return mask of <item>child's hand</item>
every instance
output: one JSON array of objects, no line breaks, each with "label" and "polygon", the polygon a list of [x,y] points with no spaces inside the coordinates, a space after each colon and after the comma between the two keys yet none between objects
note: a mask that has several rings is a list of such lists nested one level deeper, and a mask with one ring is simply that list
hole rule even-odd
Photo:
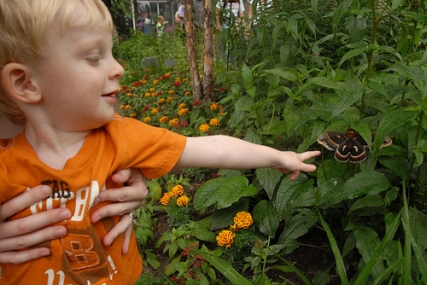
[{"label": "child's hand", "polygon": [[291,172],[290,181],[296,179],[301,171],[306,172],[312,172],[316,170],[316,166],[312,164],[308,164],[304,163],[304,161],[316,156],[320,155],[321,151],[309,151],[302,153],[296,153],[291,151],[283,152],[283,162],[282,167],[276,168],[283,173],[287,173]]}]

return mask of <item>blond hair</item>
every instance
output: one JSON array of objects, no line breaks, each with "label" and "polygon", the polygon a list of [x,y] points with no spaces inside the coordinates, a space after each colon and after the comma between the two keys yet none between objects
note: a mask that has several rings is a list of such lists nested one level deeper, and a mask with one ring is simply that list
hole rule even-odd
[{"label": "blond hair", "polygon": [[[46,56],[43,49],[44,40],[48,30],[53,28],[53,24],[59,23],[60,32],[65,33],[68,28],[75,27],[91,27],[95,25],[100,25],[105,26],[114,32],[114,25],[110,14],[104,3],[100,0],[0,0],[0,70],[7,64],[12,62],[25,63],[40,57]],[[6,95],[0,83],[0,113],[2,114],[12,122],[16,124],[25,124],[25,117],[17,105]],[[80,7],[79,3],[83,4],[86,11],[83,15],[77,12]]]}]

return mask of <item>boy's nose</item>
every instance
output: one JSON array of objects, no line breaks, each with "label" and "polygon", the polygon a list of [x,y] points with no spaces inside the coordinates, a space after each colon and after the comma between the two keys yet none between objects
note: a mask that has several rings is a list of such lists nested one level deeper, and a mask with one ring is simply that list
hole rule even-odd
[{"label": "boy's nose", "polygon": [[119,78],[123,77],[124,73],[124,68],[114,59],[113,65],[110,76],[112,78]]}]

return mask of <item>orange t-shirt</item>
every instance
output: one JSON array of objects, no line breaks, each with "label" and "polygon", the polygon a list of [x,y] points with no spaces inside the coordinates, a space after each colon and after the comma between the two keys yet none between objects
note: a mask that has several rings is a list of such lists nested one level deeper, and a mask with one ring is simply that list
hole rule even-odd
[{"label": "orange t-shirt", "polygon": [[123,235],[116,239],[110,247],[103,247],[102,239],[115,224],[119,221],[120,217],[106,218],[94,224],[90,220],[90,213],[106,204],[93,206],[93,201],[100,191],[118,186],[109,179],[114,171],[127,168],[139,168],[146,178],[154,178],[162,176],[172,169],[182,154],[186,141],[185,137],[164,129],[149,126],[136,120],[115,116],[114,120],[103,127],[92,131],[87,137],[82,147],[75,157],[69,159],[62,170],[53,169],[41,162],[22,133],[9,142],[8,146],[0,151],[0,205],[29,188],[42,184],[49,185],[54,191],[51,197],[24,210],[13,218],[26,216],[57,207],[68,207],[72,213],[72,218],[62,223],[69,229],[66,237],[38,245],[50,247],[52,255],[17,265],[9,264],[0,264],[1,269],[0,284],[36,284],[40,285],[85,284],[134,284],[141,274],[142,268],[142,261],[133,235],[128,255],[123,255],[121,251]]}]

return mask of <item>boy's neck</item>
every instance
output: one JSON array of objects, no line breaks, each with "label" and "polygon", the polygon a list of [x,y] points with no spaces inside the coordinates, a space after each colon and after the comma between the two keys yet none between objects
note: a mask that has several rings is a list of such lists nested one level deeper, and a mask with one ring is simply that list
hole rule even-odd
[{"label": "boy's neck", "polygon": [[27,122],[25,129],[25,135],[27,140],[41,161],[50,167],[55,169],[62,170],[68,160],[76,155],[82,147],[86,138],[90,131],[80,132],[68,132],[57,130],[51,126],[41,125],[37,125]]}]

